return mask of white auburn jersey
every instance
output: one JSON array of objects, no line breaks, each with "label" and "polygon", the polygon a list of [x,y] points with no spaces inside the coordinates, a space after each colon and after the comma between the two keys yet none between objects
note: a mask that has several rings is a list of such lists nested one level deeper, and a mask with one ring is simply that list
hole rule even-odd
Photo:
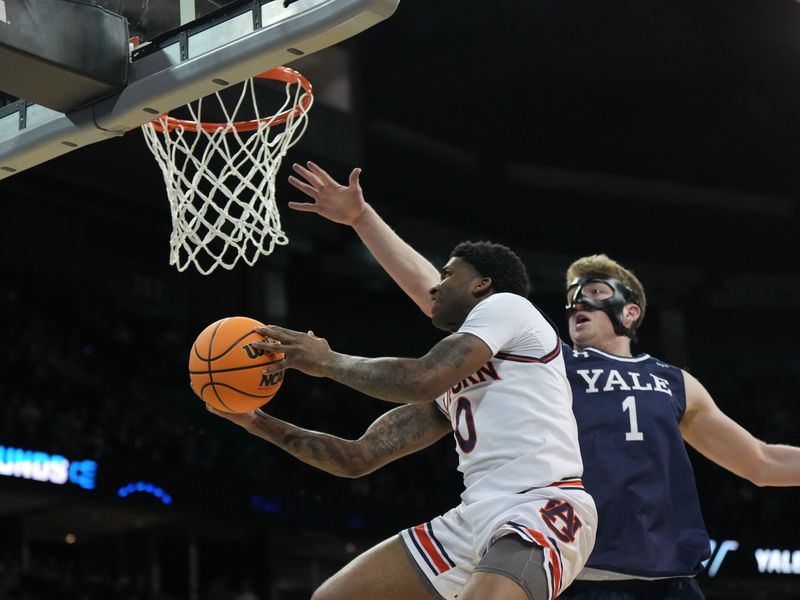
[{"label": "white auburn jersey", "polygon": [[576,423],[572,410],[572,396],[557,331],[544,315],[527,299],[511,293],[497,293],[486,298],[474,307],[457,332],[478,336],[492,350],[493,359],[436,400],[437,405],[449,416],[453,427],[459,461],[459,470],[463,473],[465,489],[461,496],[464,503],[469,504],[493,496],[518,493],[532,488],[545,487],[563,480],[579,478],[583,472]]}]

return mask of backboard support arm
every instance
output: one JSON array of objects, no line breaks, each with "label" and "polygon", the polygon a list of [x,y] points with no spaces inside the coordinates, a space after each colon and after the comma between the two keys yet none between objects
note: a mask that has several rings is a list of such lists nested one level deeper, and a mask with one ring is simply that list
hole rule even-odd
[{"label": "backboard support arm", "polygon": [[[277,66],[285,65],[301,57],[334,45],[362,32],[391,16],[401,0],[260,0],[261,26],[257,28],[249,7],[252,2],[242,3],[242,10],[227,12],[194,28],[191,23],[168,35],[158,36],[157,48],[141,47],[133,50],[129,83],[122,91],[83,108],[64,114],[33,104],[25,104],[25,127],[20,127],[22,104],[15,103],[0,109],[0,180],[84,146],[124,134],[161,114]],[[181,52],[179,37],[182,33],[186,42],[185,52]]]}]

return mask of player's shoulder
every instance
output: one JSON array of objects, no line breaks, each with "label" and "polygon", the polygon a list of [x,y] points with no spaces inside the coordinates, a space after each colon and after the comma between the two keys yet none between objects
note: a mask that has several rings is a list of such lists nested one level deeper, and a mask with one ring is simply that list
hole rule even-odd
[{"label": "player's shoulder", "polygon": [[494,305],[517,306],[521,306],[519,307],[528,306],[533,307],[533,304],[525,297],[509,292],[497,292],[492,294],[481,302]]},{"label": "player's shoulder", "polygon": [[474,322],[479,321],[498,323],[502,323],[505,328],[511,327],[516,328],[518,332],[547,332],[552,331],[558,337],[558,330],[554,323],[537,307],[528,299],[522,296],[507,292],[497,292],[484,299],[475,306],[468,317],[468,321]]},{"label": "player's shoulder", "polygon": [[683,371],[680,367],[663,360],[657,357],[651,356],[649,358],[657,367],[664,368],[674,369],[679,371]]},{"label": "player's shoulder", "polygon": [[476,304],[471,311],[471,315],[481,315],[485,317],[506,319],[510,317],[531,314],[535,309],[529,300],[516,294],[505,292],[500,292],[491,294]]},{"label": "player's shoulder", "polygon": [[535,305],[532,301],[525,297],[513,293],[505,292],[499,292],[493,294],[481,302],[478,306],[485,306],[486,310],[495,315],[501,315],[504,319],[513,318],[515,317],[524,321],[532,321],[538,323],[548,322],[555,327],[545,313]]},{"label": "player's shoulder", "polygon": [[634,360],[638,359],[651,365],[659,369],[665,369],[678,371],[682,371],[682,369],[658,357],[644,353],[639,353],[633,357]]}]

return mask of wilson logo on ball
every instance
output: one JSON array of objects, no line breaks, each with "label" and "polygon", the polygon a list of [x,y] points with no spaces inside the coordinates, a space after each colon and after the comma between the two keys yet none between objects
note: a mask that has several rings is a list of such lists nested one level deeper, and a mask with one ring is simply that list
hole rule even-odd
[{"label": "wilson logo on ball", "polygon": [[258,349],[254,347],[250,344],[248,344],[242,347],[247,354],[249,358],[254,359],[264,355],[266,353],[262,350]]}]

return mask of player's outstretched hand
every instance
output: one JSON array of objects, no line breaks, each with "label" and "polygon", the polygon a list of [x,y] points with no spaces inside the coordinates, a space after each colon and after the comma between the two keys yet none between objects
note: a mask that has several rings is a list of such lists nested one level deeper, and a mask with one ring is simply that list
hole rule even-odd
[{"label": "player's outstretched hand", "polygon": [[288,206],[294,210],[316,213],[334,222],[351,226],[355,224],[367,208],[359,181],[361,169],[356,168],[351,172],[347,186],[341,185],[319,166],[309,161],[304,167],[296,163],[292,166],[293,170],[299,177],[289,176],[288,180],[290,184],[312,198],[315,202],[289,202]]},{"label": "player's outstretched hand", "polygon": [[242,427],[247,430],[256,422],[256,414],[258,409],[243,413],[231,413],[220,411],[206,404],[206,408],[208,412],[224,418]]},{"label": "player's outstretched hand", "polygon": [[284,359],[270,364],[263,370],[263,374],[271,374],[289,368],[299,370],[311,376],[325,377],[325,369],[333,354],[326,340],[314,335],[312,331],[304,333],[272,325],[262,327],[257,328],[253,331],[267,338],[262,342],[252,342],[252,346],[266,352],[280,352],[284,354]]}]

